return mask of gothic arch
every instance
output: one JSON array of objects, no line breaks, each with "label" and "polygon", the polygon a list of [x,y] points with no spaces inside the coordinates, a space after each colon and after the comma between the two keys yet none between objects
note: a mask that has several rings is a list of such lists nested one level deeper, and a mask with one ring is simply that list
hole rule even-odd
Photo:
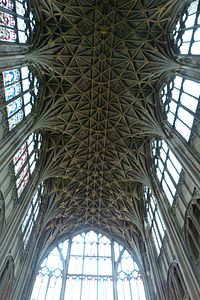
[{"label": "gothic arch", "polygon": [[12,256],[10,254],[6,259],[3,266],[1,271],[0,272],[0,299],[6,300],[10,300],[12,289],[14,277],[14,261]]},{"label": "gothic arch", "polygon": [[181,271],[177,262],[173,261],[169,267],[167,279],[167,284],[168,300],[177,300],[190,299],[188,295],[187,297],[187,291]]},{"label": "gothic arch", "polygon": [[[126,247],[119,244],[112,239],[105,235],[96,231],[90,230],[88,231],[83,231],[79,234],[73,235],[69,239],[65,239],[60,242],[54,243],[54,246],[40,263],[40,267],[38,271],[31,299],[38,299],[50,293],[54,294],[55,299],[64,299],[66,292],[71,299],[76,299],[80,297],[83,299],[89,298],[108,299],[116,299],[118,293],[120,300],[124,294],[126,299],[132,299],[133,293],[137,299],[145,299],[145,291],[143,283],[144,277],[136,260],[128,251]],[[54,290],[49,291],[52,279],[54,283]],[[48,277],[48,284],[45,283]],[[139,292],[140,296],[137,294]]]}]

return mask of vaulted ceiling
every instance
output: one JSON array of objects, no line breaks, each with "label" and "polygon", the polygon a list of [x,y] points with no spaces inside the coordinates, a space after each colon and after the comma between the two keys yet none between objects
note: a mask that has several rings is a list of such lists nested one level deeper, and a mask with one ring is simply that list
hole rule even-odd
[{"label": "vaulted ceiling", "polygon": [[166,136],[162,125],[158,90],[165,78],[180,67],[171,54],[169,43],[169,29],[181,1],[175,0],[162,1],[154,0],[120,0],[116,1],[102,0],[38,0],[34,5],[38,15],[39,30],[27,60],[33,62],[42,75],[45,87],[44,94],[38,106],[34,129],[42,129],[45,142],[41,170],[41,180],[48,180],[50,193],[45,222],[48,228],[52,227],[52,236],[89,227],[95,228],[112,234],[131,247],[136,246],[143,232],[144,202],[142,197],[143,191],[142,184],[151,184],[151,164],[149,147],[152,137]]}]

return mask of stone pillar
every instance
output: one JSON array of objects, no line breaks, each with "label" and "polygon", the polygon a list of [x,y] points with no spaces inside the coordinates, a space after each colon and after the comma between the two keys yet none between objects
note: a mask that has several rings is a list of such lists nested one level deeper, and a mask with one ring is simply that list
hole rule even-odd
[{"label": "stone pillar", "polygon": [[7,166],[12,159],[15,153],[23,143],[28,137],[28,136],[31,132],[32,124],[33,126],[33,121],[34,117],[33,116],[29,116],[29,117],[13,130],[0,141],[0,174],[6,165]]},{"label": "stone pillar", "polygon": [[176,218],[172,214],[169,207],[168,202],[164,194],[160,189],[159,182],[155,179],[154,181],[155,191],[155,195],[159,201],[158,202],[159,209],[161,212],[163,219],[165,223],[168,234],[169,242],[173,252],[177,259],[180,268],[189,294],[192,300],[200,299],[200,288],[199,290],[200,283],[200,279],[198,276],[197,272],[191,263],[191,259],[190,258],[187,250],[185,246],[185,242],[178,228]]},{"label": "stone pillar", "polygon": [[[149,235],[146,241],[146,243],[148,254],[149,261],[151,269],[151,274],[152,280],[156,289],[157,297],[154,299],[166,299],[165,293],[161,279],[158,268],[158,265],[155,256],[155,252],[153,248],[152,247],[152,242]],[[152,290],[153,292],[153,288],[151,288]]]},{"label": "stone pillar", "polygon": [[200,192],[200,157],[191,147],[176,131],[172,131],[170,125],[166,123],[166,126],[168,131],[172,137],[167,139],[166,140],[169,145],[170,149],[173,151],[183,168],[186,173],[190,176],[193,181],[196,187]]},{"label": "stone pillar", "polygon": [[2,263],[7,255],[15,248],[16,243],[18,239],[18,236],[21,224],[29,205],[32,198],[34,192],[39,184],[39,171],[38,169],[36,165],[36,170],[38,170],[38,171],[34,172],[32,178],[29,182],[24,191],[24,193],[20,201],[17,202],[5,225],[4,230],[0,238],[0,269]]}]

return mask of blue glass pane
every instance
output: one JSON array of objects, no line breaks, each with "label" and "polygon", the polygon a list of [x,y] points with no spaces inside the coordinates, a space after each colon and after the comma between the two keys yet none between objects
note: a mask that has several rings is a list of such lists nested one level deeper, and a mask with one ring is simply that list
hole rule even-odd
[{"label": "blue glass pane", "polygon": [[13,98],[14,97],[18,96],[21,92],[21,87],[20,83],[15,83],[17,84],[14,84],[5,88],[5,95],[6,101],[7,101]]},{"label": "blue glass pane", "polygon": [[18,69],[13,69],[15,70],[4,71],[3,74],[4,85],[8,85],[15,82],[20,80],[20,73]]},{"label": "blue glass pane", "polygon": [[9,128],[10,130],[12,129],[19,123],[23,120],[23,117],[24,115],[22,110],[19,111],[19,112],[14,115],[8,120],[9,124]]},{"label": "blue glass pane", "polygon": [[19,110],[20,108],[21,110],[22,104],[22,100],[23,99],[19,98],[13,101],[7,105],[7,111],[8,117],[9,117]]}]

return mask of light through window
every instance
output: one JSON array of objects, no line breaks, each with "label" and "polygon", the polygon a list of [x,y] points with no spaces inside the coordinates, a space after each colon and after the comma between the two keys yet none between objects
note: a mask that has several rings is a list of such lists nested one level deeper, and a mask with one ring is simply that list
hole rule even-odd
[{"label": "light through window", "polygon": [[33,172],[35,168],[36,163],[39,157],[39,152],[41,145],[41,135],[36,133],[30,135],[24,144],[23,144],[15,155],[13,159],[14,167],[14,171],[16,178],[16,184],[18,196],[19,197],[27,184],[31,175]]},{"label": "light through window", "polygon": [[200,4],[199,0],[195,0],[197,1],[188,1],[189,3],[184,9],[172,33],[173,35],[174,40],[176,48],[180,54],[184,54],[185,55],[189,54],[194,55],[199,55],[200,53]]},{"label": "light through window", "polygon": [[41,184],[35,194],[30,204],[27,212],[23,220],[21,229],[22,231],[22,235],[24,250],[27,246],[32,232],[38,218],[40,206],[41,206],[43,192],[44,190],[44,186],[45,185]]},{"label": "light through window", "polygon": [[25,0],[0,0],[0,41],[4,42],[25,44],[29,41],[31,34],[35,27],[35,20],[33,14],[29,11],[28,6],[28,2]]},{"label": "light through window", "polygon": [[163,220],[158,208],[157,203],[157,202],[150,189],[146,186],[144,188],[144,195],[146,203],[147,219],[150,232],[152,235],[153,239],[156,249],[158,255],[159,255],[161,247],[162,247],[163,240],[165,233],[165,228]]},{"label": "light through window", "polygon": [[169,148],[166,142],[162,140],[157,140],[153,142],[152,147],[152,151],[154,160],[154,164],[156,168],[156,171],[157,177],[163,189],[170,204],[171,205],[172,205],[177,190],[181,172],[182,171],[182,167],[177,159],[173,153]]},{"label": "light through window", "polygon": [[87,233],[83,233],[61,243],[56,246],[42,263],[36,278],[31,298],[31,300],[86,300],[90,299],[103,300],[116,300],[114,289],[117,293],[118,299],[123,300],[146,300],[145,296],[143,283],[140,271],[136,263],[126,249],[117,243],[100,234],[91,231]]},{"label": "light through window", "polygon": [[200,95],[200,83],[195,81],[190,80],[179,76],[176,76],[166,84],[161,92],[161,100],[165,110],[168,122],[188,141],[190,137],[197,108],[198,106],[198,102]]},{"label": "light through window", "polygon": [[1,111],[4,117],[3,124],[8,126],[9,130],[11,130],[26,117],[30,114],[33,106],[35,102],[37,95],[38,95],[39,83],[37,79],[29,69],[26,65],[25,67],[12,69],[12,70],[5,71],[0,75],[0,79],[2,83],[0,102]]}]

